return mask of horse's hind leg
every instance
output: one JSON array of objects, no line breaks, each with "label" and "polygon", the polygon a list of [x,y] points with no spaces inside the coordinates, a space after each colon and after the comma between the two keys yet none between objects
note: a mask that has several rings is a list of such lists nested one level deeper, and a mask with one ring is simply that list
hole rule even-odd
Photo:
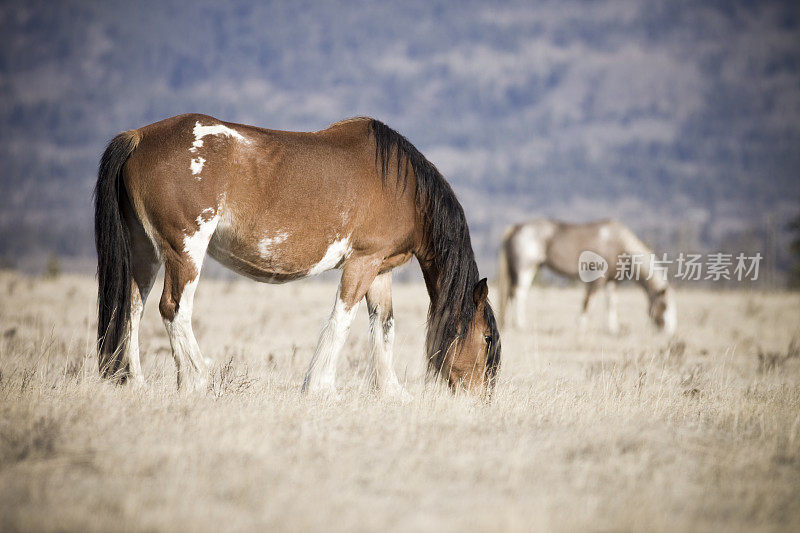
[{"label": "horse's hind leg", "polygon": [[123,202],[123,216],[128,227],[131,243],[131,306],[129,338],[126,348],[125,357],[129,364],[130,378],[134,384],[142,384],[144,380],[140,362],[139,339],[139,326],[143,311],[148,295],[151,290],[161,263],[156,250],[128,202]]},{"label": "horse's hind leg", "polygon": [[181,244],[173,243],[164,257],[165,266],[164,285],[159,307],[170,341],[173,357],[176,367],[178,388],[201,389],[205,387],[207,376],[207,366],[194,335],[192,327],[192,315],[194,294],[199,280],[202,264],[209,242],[219,219],[214,217],[209,220],[201,222],[198,229],[191,235],[187,235]]},{"label": "horse's hind leg", "polygon": [[159,307],[169,338],[177,374],[177,385],[179,389],[186,385],[191,389],[201,389],[205,383],[207,368],[193,333],[191,322],[194,296],[200,273],[178,262],[174,262],[167,260],[165,264],[165,274],[164,287]]},{"label": "horse's hind leg", "polygon": [[370,358],[372,366],[371,376],[377,389],[387,395],[400,398],[404,400],[411,400],[410,396],[399,383],[393,367],[394,322],[392,306],[391,273],[387,272],[377,276],[366,293],[366,298],[369,315],[369,324],[371,351]]},{"label": "horse's hind leg", "polygon": [[142,384],[144,380],[140,362],[139,339],[139,327],[145,304],[156,277],[160,264],[156,251],[146,235],[136,235],[133,231],[131,235],[132,245],[132,265],[131,298],[130,333],[126,356],[130,364],[130,370],[131,380],[136,384]]}]

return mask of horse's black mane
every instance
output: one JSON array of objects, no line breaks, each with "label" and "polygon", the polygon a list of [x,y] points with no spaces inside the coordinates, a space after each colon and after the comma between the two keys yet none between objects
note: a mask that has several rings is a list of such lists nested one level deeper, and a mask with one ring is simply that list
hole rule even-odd
[{"label": "horse's black mane", "polygon": [[[398,186],[405,188],[410,166],[416,179],[416,190],[415,199],[417,210],[423,221],[426,244],[423,257],[418,257],[419,261],[430,263],[439,275],[436,296],[431,298],[426,344],[429,370],[437,374],[443,369],[447,352],[453,342],[458,342],[461,333],[466,332],[474,317],[476,310],[472,292],[480,279],[472,247],[467,222],[462,208],[450,186],[435,166],[422,155],[404,136],[377,120],[371,119],[371,129],[376,145],[376,162],[384,183],[390,174],[391,166],[396,165]],[[499,334],[491,307],[487,301],[483,315],[491,331],[491,340],[486,370],[488,378],[493,380],[499,365],[500,351]]]}]

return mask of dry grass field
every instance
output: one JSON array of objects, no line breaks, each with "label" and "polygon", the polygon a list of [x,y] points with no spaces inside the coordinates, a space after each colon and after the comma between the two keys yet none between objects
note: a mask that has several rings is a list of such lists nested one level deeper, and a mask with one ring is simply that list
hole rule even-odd
[{"label": "dry grass field", "polygon": [[207,393],[177,394],[173,364],[154,296],[148,303],[141,335],[146,387],[138,389],[114,386],[98,379],[93,351],[95,285],[91,278],[65,276],[52,281],[0,272],[0,530],[151,530],[168,531],[265,530],[380,531],[677,530],[800,530],[800,359],[786,348],[800,332],[800,295],[679,290],[679,330],[674,340],[658,336],[647,326],[645,295],[633,287],[620,290],[621,335],[604,334],[602,297],[597,299],[589,331],[580,337],[575,330],[580,288],[545,288],[531,296],[529,314],[538,317],[535,329],[503,335],[503,365],[494,401],[487,405],[425,384],[422,349],[427,298],[420,285],[395,286],[396,369],[415,399],[405,406],[380,399],[366,387],[367,317],[362,305],[339,367],[340,395],[329,399],[302,397],[298,391],[320,327],[333,302],[335,287],[325,282],[269,286],[246,281],[202,281],[195,302],[195,331],[205,354],[216,362]]}]

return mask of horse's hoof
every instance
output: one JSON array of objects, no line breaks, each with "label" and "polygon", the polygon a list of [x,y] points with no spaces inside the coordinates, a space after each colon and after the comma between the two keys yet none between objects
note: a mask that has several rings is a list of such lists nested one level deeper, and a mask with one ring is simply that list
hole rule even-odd
[{"label": "horse's hoof", "polygon": [[305,381],[301,388],[301,394],[321,398],[334,398],[336,395],[336,388],[334,383],[324,382],[311,382]]},{"label": "horse's hoof", "polygon": [[404,389],[401,389],[400,393],[392,398],[404,405],[411,403],[413,401],[414,397]]},{"label": "horse's hoof", "polygon": [[381,393],[384,398],[390,401],[394,401],[405,405],[413,401],[413,396],[405,390],[405,388],[398,384],[381,389]]}]

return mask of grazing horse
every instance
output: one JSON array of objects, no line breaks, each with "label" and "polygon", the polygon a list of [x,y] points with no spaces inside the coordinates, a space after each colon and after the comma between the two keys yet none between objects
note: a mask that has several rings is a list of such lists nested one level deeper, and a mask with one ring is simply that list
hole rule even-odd
[{"label": "grazing horse", "polygon": [[615,334],[619,328],[616,306],[615,278],[618,261],[627,254],[631,257],[638,255],[644,259],[638,267],[638,276],[632,276],[645,290],[649,299],[649,316],[659,330],[673,333],[676,326],[676,309],[673,293],[664,277],[651,271],[649,259],[653,252],[627,227],[615,220],[605,220],[583,224],[572,224],[546,219],[535,219],[525,223],[514,225],[507,229],[502,241],[499,256],[499,286],[500,298],[499,321],[503,327],[510,307],[513,311],[512,326],[523,327],[525,320],[524,312],[527,293],[540,266],[544,265],[559,275],[572,279],[579,279],[579,258],[583,252],[588,251],[598,255],[605,261],[607,269],[587,284],[578,326],[584,330],[587,319],[587,310],[592,297],[602,286],[606,289],[608,329]]},{"label": "grazing horse", "polygon": [[365,118],[346,119],[318,132],[287,132],[225,122],[201,114],[185,114],[116,135],[101,158],[95,194],[95,233],[98,258],[99,305],[98,318],[99,366],[103,377],[142,382],[137,332],[143,308],[160,266],[164,265],[164,284],[159,306],[172,348],[179,386],[203,387],[208,369],[191,328],[193,300],[206,253],[234,271],[261,282],[283,283],[339,268],[342,273],[332,312],[320,335],[303,384],[303,391],[333,391],[337,361],[360,301],[367,299],[371,348],[371,376],[375,386],[388,394],[406,396],[391,364],[394,334],[390,271],[415,256],[420,264],[430,299],[426,345],[428,370],[444,379],[453,390],[464,389],[482,394],[491,391],[500,363],[500,341],[484,278],[480,280],[463,209],[443,176],[406,138],[377,120]]}]

